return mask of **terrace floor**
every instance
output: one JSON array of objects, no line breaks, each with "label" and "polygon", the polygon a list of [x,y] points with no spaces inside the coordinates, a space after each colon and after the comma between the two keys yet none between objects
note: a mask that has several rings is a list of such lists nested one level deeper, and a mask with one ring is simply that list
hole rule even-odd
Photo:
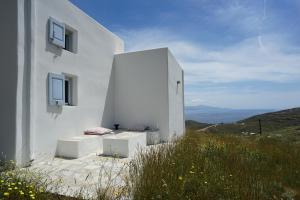
[{"label": "terrace floor", "polygon": [[33,170],[43,174],[47,180],[51,182],[51,187],[50,191],[56,192],[60,194],[71,196],[76,196],[82,192],[83,196],[90,197],[96,195],[97,188],[104,188],[109,185],[115,187],[119,187],[123,185],[126,176],[128,172],[128,163],[130,162],[130,158],[116,158],[100,156],[93,154],[80,158],[76,159],[66,159],[60,158],[46,159],[32,164],[29,170]]}]

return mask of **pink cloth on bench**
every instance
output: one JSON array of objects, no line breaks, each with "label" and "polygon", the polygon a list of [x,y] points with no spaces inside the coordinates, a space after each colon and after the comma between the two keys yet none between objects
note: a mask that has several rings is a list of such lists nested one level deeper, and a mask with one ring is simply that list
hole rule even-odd
[{"label": "pink cloth on bench", "polygon": [[104,135],[112,132],[112,130],[110,129],[105,128],[101,127],[93,127],[95,128],[90,128],[84,131],[84,134],[87,135]]}]

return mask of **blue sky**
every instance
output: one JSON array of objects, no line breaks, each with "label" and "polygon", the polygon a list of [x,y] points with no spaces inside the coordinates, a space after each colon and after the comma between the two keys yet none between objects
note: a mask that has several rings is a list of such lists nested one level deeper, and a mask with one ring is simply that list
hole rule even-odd
[{"label": "blue sky", "polygon": [[76,5],[107,28],[121,37],[126,42],[126,51],[131,51],[162,47],[169,47],[178,60],[185,71],[185,99],[186,105],[207,105],[234,108],[279,108],[300,107],[300,28],[299,24],[300,12],[300,0],[184,0],[153,0],[149,1],[133,0],[122,1],[118,0],[70,0]]}]

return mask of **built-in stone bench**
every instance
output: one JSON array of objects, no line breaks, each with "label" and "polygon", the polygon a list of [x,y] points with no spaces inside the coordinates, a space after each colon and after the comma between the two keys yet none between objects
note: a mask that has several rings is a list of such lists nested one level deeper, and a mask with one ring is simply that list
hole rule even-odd
[{"label": "built-in stone bench", "polygon": [[160,135],[158,130],[156,131],[148,131],[146,132],[147,136],[147,145],[152,145],[159,144],[160,142]]},{"label": "built-in stone bench", "polygon": [[154,131],[136,132],[120,130],[116,131],[103,135],[85,135],[77,136],[66,138],[59,139],[57,145],[56,156],[60,157],[69,158],[79,158],[91,154],[91,153],[108,155],[108,156],[131,157],[135,154],[136,150],[140,147],[142,148],[148,145],[158,144],[160,142],[160,138],[159,131]]},{"label": "built-in stone bench", "polygon": [[105,137],[105,134],[104,136],[92,135],[83,135],[79,136],[75,136],[70,138],[66,138],[60,139],[58,141],[57,147],[56,156],[60,157],[71,158],[79,158],[92,153],[98,154],[102,153],[103,145],[103,137]]},{"label": "built-in stone bench", "polygon": [[122,132],[117,134],[108,136],[104,138],[103,139],[103,155],[122,157],[133,157],[136,151],[140,148],[146,147],[147,143],[147,136],[146,132]]}]

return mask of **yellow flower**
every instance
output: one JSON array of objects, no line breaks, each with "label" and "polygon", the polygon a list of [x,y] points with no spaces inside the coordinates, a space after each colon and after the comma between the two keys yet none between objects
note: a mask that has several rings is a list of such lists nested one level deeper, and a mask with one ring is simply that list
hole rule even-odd
[{"label": "yellow flower", "polygon": [[19,187],[14,187],[15,190],[19,189],[17,188]]},{"label": "yellow flower", "polygon": [[194,169],[194,165],[193,164],[191,168]]},{"label": "yellow flower", "polygon": [[180,176],[177,178],[181,181],[184,179],[182,178],[184,177]]},{"label": "yellow flower", "polygon": [[22,185],[22,183],[20,182],[18,182],[18,185]]},{"label": "yellow flower", "polygon": [[4,183],[4,180],[1,180],[1,183]]},{"label": "yellow flower", "polygon": [[11,183],[12,186],[16,185],[14,184],[16,183]]},{"label": "yellow flower", "polygon": [[9,191],[13,190],[11,189],[13,188],[8,188]]},{"label": "yellow flower", "polygon": [[228,175],[231,177],[232,177],[232,174]]},{"label": "yellow flower", "polygon": [[29,191],[29,194],[32,194],[32,191]]},{"label": "yellow flower", "polygon": [[190,171],[189,172],[190,174],[194,174],[196,172]]},{"label": "yellow flower", "polygon": [[9,197],[9,193],[8,192],[4,192],[4,194],[3,195],[7,197],[8,195]]},{"label": "yellow flower", "polygon": [[20,195],[24,195],[24,192],[22,191],[20,191]]},{"label": "yellow flower", "polygon": [[209,182],[206,181],[203,183],[207,184]]}]

